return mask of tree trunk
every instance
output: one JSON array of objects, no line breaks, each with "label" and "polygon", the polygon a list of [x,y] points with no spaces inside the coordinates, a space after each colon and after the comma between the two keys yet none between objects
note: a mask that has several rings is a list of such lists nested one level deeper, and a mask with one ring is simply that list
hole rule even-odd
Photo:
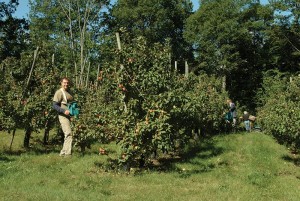
[{"label": "tree trunk", "polygon": [[32,129],[33,128],[30,127],[26,128],[25,133],[25,135],[23,145],[25,148],[29,148],[29,144],[32,131]]},{"label": "tree trunk", "polygon": [[45,128],[43,140],[43,144],[46,145],[48,144],[49,137],[50,127],[51,124],[50,124],[49,120],[48,120],[45,125]]},{"label": "tree trunk", "polygon": [[13,132],[11,141],[9,150],[11,151],[13,142],[14,140],[16,129],[14,129]]}]

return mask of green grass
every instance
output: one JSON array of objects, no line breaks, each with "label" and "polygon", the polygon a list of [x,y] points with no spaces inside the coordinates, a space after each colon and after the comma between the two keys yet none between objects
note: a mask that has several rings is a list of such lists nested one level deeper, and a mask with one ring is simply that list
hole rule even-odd
[{"label": "green grass", "polygon": [[[11,135],[0,132],[0,200],[18,201],[27,200],[69,200],[178,200],[186,200],[190,201],[211,200],[300,200],[300,178],[299,155],[293,155],[283,146],[279,145],[269,136],[259,133],[242,133],[219,136],[206,140],[187,150],[186,154],[180,158],[172,160],[160,160],[161,164],[165,164],[164,168],[149,170],[133,174],[106,172],[99,168],[97,164],[106,162],[106,156],[98,155],[97,150],[100,145],[96,145],[83,156],[76,152],[71,158],[63,158],[58,156],[60,146],[44,148],[35,144],[33,149],[26,151],[21,148],[23,134],[18,130],[12,151],[8,151]],[[104,145],[111,153],[116,148],[112,145]],[[36,138],[31,141],[36,143]]]}]

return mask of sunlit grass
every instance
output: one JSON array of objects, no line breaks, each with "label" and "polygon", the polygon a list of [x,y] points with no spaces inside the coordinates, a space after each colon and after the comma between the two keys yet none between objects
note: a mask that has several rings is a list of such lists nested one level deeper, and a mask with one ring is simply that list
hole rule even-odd
[{"label": "sunlit grass", "polygon": [[[51,146],[45,151],[41,145],[38,149],[24,150],[22,146],[23,133],[18,130],[11,152],[9,148],[11,135],[4,133],[0,133],[0,200],[138,200],[240,200],[300,200],[300,167],[296,165],[299,161],[299,156],[289,153],[285,147],[277,144],[271,137],[260,133],[242,133],[219,136],[196,143],[191,147],[187,147],[184,155],[171,160],[167,158],[158,161],[163,167],[140,171],[134,174],[107,172],[99,168],[98,164],[105,164],[107,156],[99,155],[97,149],[101,146],[106,148],[111,156],[115,154],[116,145],[95,145],[84,155],[77,152],[70,158],[58,157],[60,146]],[[31,140],[36,143],[36,138]],[[32,147],[38,147],[37,143]]]}]

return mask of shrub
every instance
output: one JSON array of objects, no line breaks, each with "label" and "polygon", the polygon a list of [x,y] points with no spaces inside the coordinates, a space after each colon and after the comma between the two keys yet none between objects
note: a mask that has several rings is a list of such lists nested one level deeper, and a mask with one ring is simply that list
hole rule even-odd
[{"label": "shrub", "polygon": [[299,99],[300,95],[300,76],[289,76],[285,74],[274,71],[269,71],[265,76],[263,84],[262,92],[259,99],[261,104],[261,106],[258,111],[258,118],[265,132],[266,132],[272,135],[277,139],[279,143],[284,144],[295,149],[299,149],[300,141],[300,103]]}]

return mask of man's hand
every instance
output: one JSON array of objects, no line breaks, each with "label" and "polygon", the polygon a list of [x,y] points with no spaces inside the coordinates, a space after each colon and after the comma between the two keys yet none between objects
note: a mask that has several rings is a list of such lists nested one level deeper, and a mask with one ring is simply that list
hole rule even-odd
[{"label": "man's hand", "polygon": [[65,110],[64,114],[67,115],[71,114],[70,113],[70,111],[69,110]]}]

